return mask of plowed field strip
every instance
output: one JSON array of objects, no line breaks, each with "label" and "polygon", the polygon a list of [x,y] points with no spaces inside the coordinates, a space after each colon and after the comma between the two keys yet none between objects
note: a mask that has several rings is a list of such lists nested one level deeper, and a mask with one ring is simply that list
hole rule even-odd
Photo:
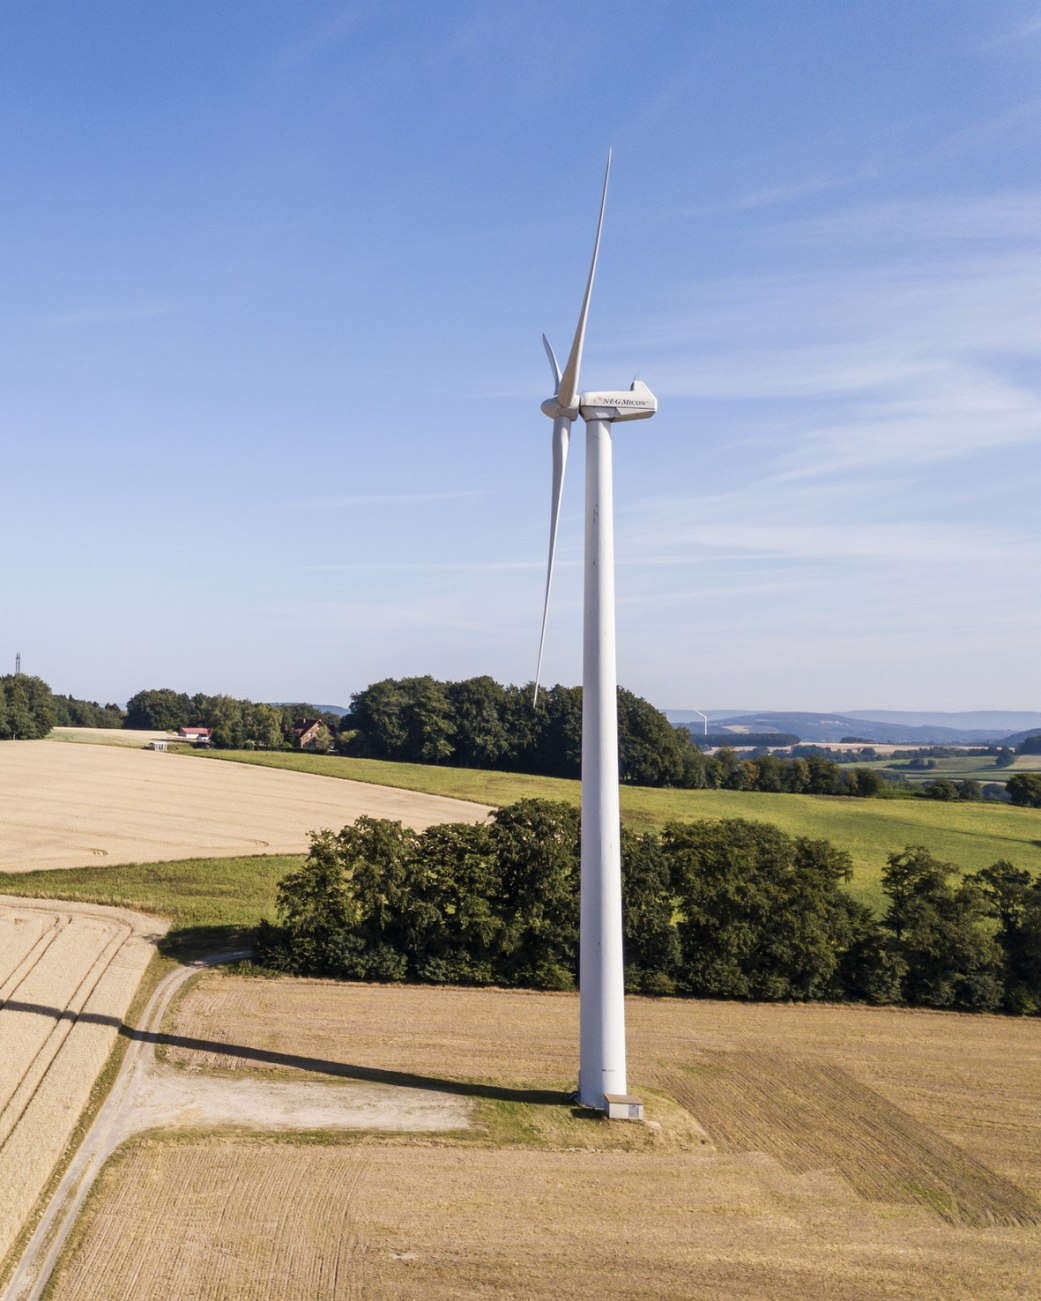
[{"label": "plowed field strip", "polygon": [[976,1226],[1041,1224],[1041,1206],[1028,1194],[836,1066],[778,1052],[707,1053],[680,1070],[665,1070],[660,1083],[697,1119],[722,1151],[768,1153],[796,1174],[828,1169],[842,1175],[862,1198],[885,1203],[927,1205],[951,1224]]},{"label": "plowed field strip", "polygon": [[1036,1297],[1039,1235],[1017,1229],[954,1229],[916,1206],[894,1216],[859,1200],[840,1180],[792,1176],[777,1164],[702,1153],[591,1152],[386,1144],[301,1147],[280,1142],[209,1140],[167,1143],[159,1139],[122,1149],[110,1163],[82,1223],[82,1235],[61,1260],[52,1293],[53,1301],[153,1301],[175,1298],[235,1301],[374,1299],[506,1298],[547,1301],[570,1297],[639,1301],[697,1297],[721,1301],[900,1301],[911,1297],[956,1300]]},{"label": "plowed field strip", "polygon": [[[363,1148],[339,1149],[331,1179],[328,1148],[276,1146],[274,1160],[269,1146],[237,1143],[226,1146],[150,1146],[118,1155],[105,1170],[88,1233],[58,1278],[53,1296],[81,1301],[165,1301],[172,1297],[204,1296],[210,1301],[241,1301],[245,1298],[279,1297],[279,1301],[352,1298],[362,1295],[363,1256],[355,1223],[354,1200],[368,1160]],[[144,1198],[137,1172],[143,1162],[150,1195]],[[161,1250],[155,1250],[156,1225],[163,1225]]]},{"label": "plowed field strip", "polygon": [[39,1059],[46,1065],[66,1037],[71,1023],[63,1014],[75,1014],[130,931],[124,924],[106,923],[88,917],[71,919],[40,955],[33,967],[26,972],[14,993],[0,1010],[0,1024],[3,1028],[4,1053],[0,1057],[0,1114],[5,1114],[15,1094]]},{"label": "plowed field strip", "polygon": [[151,938],[163,925],[126,911],[74,904],[62,905],[61,910],[0,896],[1,935],[19,938],[2,977],[6,1000],[0,1006],[0,1268],[67,1144],[98,1075],[113,1047],[121,1020],[154,950]]},{"label": "plowed field strip", "polygon": [[[54,1022],[53,1027],[30,1062],[23,1063],[23,1074],[0,1114],[0,1152],[15,1126],[23,1116],[72,1032],[78,1017],[95,991],[122,947],[132,933],[130,926],[114,925],[107,943],[67,1000],[64,1009],[53,1009]],[[12,1015],[27,1015],[24,1011]]]},{"label": "plowed field strip", "polygon": [[55,915],[40,914],[39,918],[31,917],[24,920],[10,915],[0,915],[0,953],[7,964],[7,973],[0,984],[0,1007],[13,997],[24,980],[62,929],[69,925],[71,919],[66,915]]}]

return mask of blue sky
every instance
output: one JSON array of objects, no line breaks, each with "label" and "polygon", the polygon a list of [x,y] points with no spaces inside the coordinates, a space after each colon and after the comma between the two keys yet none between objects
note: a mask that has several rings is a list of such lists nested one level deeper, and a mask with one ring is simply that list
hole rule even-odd
[{"label": "blue sky", "polygon": [[[60,691],[109,701],[152,686],[339,704],[377,677],[412,674],[528,681],[534,672],[548,527],[550,424],[537,408],[550,389],[540,332],[566,352],[580,304],[607,146],[616,157],[582,387],[625,387],[637,372],[660,398],[656,419],[615,431],[619,678],[663,708],[1036,709],[1041,651],[1039,488],[1041,484],[1041,3],[959,0],[496,3],[141,3],[8,0],[0,7],[0,540],[8,557],[0,613],[0,671],[21,662]],[[581,670],[581,432],[568,480],[544,676],[577,683]]]}]

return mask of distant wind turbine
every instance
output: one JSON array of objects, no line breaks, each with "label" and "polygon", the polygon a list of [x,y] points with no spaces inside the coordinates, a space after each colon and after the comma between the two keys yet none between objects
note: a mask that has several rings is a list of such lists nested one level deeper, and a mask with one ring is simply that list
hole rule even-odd
[{"label": "distant wind turbine", "polygon": [[579,392],[579,379],[587,317],[598,257],[611,161],[608,153],[596,237],[577,329],[566,364],[562,372],[546,336],[542,336],[555,381],[555,395],[541,404],[542,411],[553,420],[553,474],[549,552],[534,700],[540,680],[564,478],[572,423],[580,415],[586,424],[586,466],[582,765],[580,971],[580,1044],[579,1101],[584,1105],[613,1112],[606,1098],[627,1094],[622,929],[612,478],[612,423],[652,417],[658,401],[642,381],[635,380],[628,391]]}]

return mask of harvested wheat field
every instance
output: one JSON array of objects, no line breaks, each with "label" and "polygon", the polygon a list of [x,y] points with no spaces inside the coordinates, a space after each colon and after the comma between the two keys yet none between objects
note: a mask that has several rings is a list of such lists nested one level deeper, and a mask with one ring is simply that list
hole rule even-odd
[{"label": "harvested wheat field", "polygon": [[191,756],[102,745],[26,741],[0,747],[0,791],[4,797],[0,821],[0,872],[75,867],[98,863],[156,862],[182,858],[305,851],[308,832],[320,827],[340,828],[362,814],[396,819],[419,829],[436,822],[482,820],[491,810],[482,805],[314,775],[228,764],[206,763]]},{"label": "harvested wheat field", "polygon": [[879,1009],[628,1000],[633,1088],[643,1093],[655,1124],[641,1127],[581,1118],[556,1093],[573,1079],[578,1003],[572,995],[243,979],[214,973],[203,976],[169,1012],[164,1037],[167,1060],[190,1070],[366,1080],[459,1093],[477,1100],[479,1125],[467,1136],[329,1138],[322,1143],[213,1134],[139,1140],[116,1155],[57,1277],[56,1298],[263,1297],[553,1297],[565,1294],[613,1297],[1034,1297],[1041,1272],[1041,1025],[1025,1021]]},{"label": "harvested wheat field", "polygon": [[165,925],[124,910],[77,904],[41,904],[0,895],[0,1264],[6,1255],[63,1152],[89,1098],[91,1089],[113,1046],[124,1015],[154,950],[154,942]]},{"label": "harvested wheat field", "polygon": [[678,1153],[574,1152],[389,1145],[298,1146],[236,1140],[141,1144],[122,1151],[108,1168],[82,1238],[51,1294],[58,1301],[138,1301],[193,1297],[294,1301],[341,1298],[588,1297],[621,1298],[702,1297],[801,1298],[1029,1296],[1037,1245],[1020,1231],[963,1232],[959,1241],[923,1209],[885,1218],[826,1175],[800,1179],[761,1159]]},{"label": "harvested wheat field", "polygon": [[113,728],[61,727],[55,727],[48,733],[47,740],[83,744],[91,744],[114,745],[126,748],[146,748],[152,741],[164,741],[170,744],[184,743],[184,739],[173,732],[156,730]]},{"label": "harvested wheat field", "polygon": [[[627,1013],[631,1085],[678,1090],[719,1145],[779,1151],[782,1136],[769,1123],[744,1135],[716,1123],[709,1107],[726,1072],[770,1098],[782,1089],[812,1097],[820,1092],[798,1072],[824,1071],[834,1080],[848,1080],[864,1117],[882,1101],[1041,1201],[1041,1022],[1033,1019],[855,1006],[746,1004],[701,1000],[628,998]],[[573,994],[408,986],[374,986],[286,978],[265,982],[208,972],[169,1013],[170,1061],[213,1069],[344,1075],[378,1072],[456,1081],[488,1081],[522,1089],[571,1089],[575,1082],[579,1005]],[[727,1123],[751,1125],[746,1097]],[[690,1095],[696,1079],[703,1078],[697,1102]],[[850,1110],[852,1097],[835,1107],[840,1115]]]}]

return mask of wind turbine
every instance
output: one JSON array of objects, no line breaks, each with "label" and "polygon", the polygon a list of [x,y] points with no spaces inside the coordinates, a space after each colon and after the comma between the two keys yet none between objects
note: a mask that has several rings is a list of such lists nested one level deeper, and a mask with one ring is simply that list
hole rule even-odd
[{"label": "wind turbine", "polygon": [[[534,699],[540,679],[564,478],[572,422],[580,415],[586,427],[581,853],[579,1102],[615,1114],[608,1100],[627,1095],[623,970],[612,479],[612,424],[651,417],[657,409],[657,400],[642,381],[634,380],[629,390],[580,393],[579,382],[588,311],[597,264],[611,162],[608,154],[594,248],[575,336],[563,372],[543,335],[555,382],[555,395],[541,404],[542,411],[553,420],[553,475],[550,536],[544,607]],[[630,1108],[621,1114],[643,1114]]]}]

